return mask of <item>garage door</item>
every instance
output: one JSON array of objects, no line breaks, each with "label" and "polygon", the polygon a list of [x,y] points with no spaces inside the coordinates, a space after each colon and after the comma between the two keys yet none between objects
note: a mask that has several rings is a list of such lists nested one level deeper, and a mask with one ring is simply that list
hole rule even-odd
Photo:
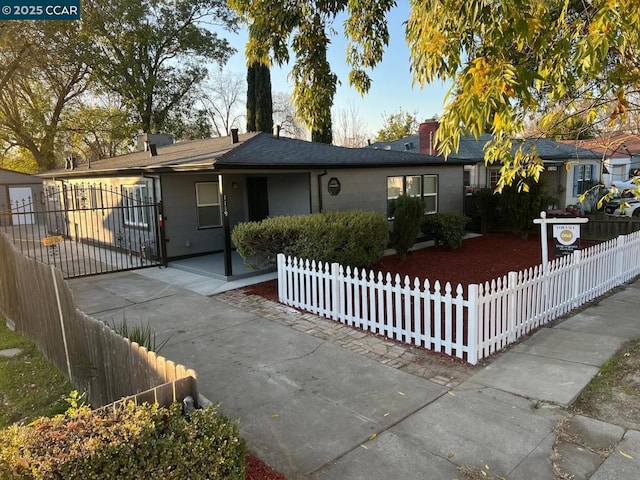
[{"label": "garage door", "polygon": [[33,213],[33,204],[32,191],[30,187],[9,187],[9,193],[12,216],[12,225],[29,225],[35,223],[35,217]]}]

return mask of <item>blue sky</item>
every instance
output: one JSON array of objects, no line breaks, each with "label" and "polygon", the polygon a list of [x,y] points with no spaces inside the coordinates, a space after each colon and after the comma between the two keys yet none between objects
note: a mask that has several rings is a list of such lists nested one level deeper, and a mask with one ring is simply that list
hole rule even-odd
[{"label": "blue sky", "polygon": [[[366,125],[366,131],[373,137],[382,126],[384,114],[396,113],[400,108],[409,113],[417,113],[418,119],[423,120],[442,113],[444,97],[449,87],[440,82],[420,88],[420,85],[412,86],[412,75],[409,69],[409,49],[405,42],[404,25],[409,13],[409,2],[399,1],[400,5],[392,10],[388,17],[390,36],[390,42],[382,61],[370,75],[374,81],[368,94],[363,97],[348,84],[348,67],[345,60],[347,43],[342,33],[342,24],[345,17],[339,17],[333,25],[338,34],[332,37],[332,42],[328,54],[329,61],[340,82],[334,101],[333,110],[348,108],[353,105]],[[247,32],[243,29],[237,36],[228,32],[221,33],[238,51],[224,68],[225,71],[244,74],[246,70],[244,51],[247,39]],[[292,63],[272,68],[272,91],[291,93],[293,88],[287,77],[291,69]]]}]

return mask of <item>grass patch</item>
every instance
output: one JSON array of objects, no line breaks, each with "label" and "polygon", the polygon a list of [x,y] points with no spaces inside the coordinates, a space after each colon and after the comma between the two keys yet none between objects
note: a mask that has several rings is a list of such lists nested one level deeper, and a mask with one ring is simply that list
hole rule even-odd
[{"label": "grass patch", "polygon": [[56,367],[49,363],[31,340],[19,333],[9,330],[6,326],[4,317],[0,314],[0,350],[19,348],[22,353],[10,358],[0,356],[0,429],[19,421],[26,423],[42,416],[51,416],[65,411],[69,404],[64,400],[74,388],[66,378]]},{"label": "grass patch", "polygon": [[610,358],[602,365],[599,372],[591,381],[583,391],[580,397],[576,403],[576,407],[581,403],[588,403],[590,399],[609,400],[612,398],[614,387],[619,386],[625,377],[634,371],[634,367],[629,361],[629,357],[636,355],[640,350],[640,339],[636,339],[627,342]]}]

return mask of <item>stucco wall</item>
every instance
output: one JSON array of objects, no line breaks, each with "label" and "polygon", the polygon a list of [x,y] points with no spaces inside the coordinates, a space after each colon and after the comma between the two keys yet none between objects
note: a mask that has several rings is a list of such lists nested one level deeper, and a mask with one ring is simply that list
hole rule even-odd
[{"label": "stucco wall", "polygon": [[[169,258],[214,251],[224,249],[224,235],[222,226],[209,228],[198,229],[197,205],[196,200],[196,182],[218,182],[218,174],[171,174],[161,176],[163,209],[165,217],[166,249]],[[230,178],[227,190],[228,197],[233,197],[237,194],[237,190],[231,189],[231,180]],[[237,204],[229,198],[228,205]],[[232,212],[231,215],[237,216],[237,212]]]},{"label": "stucco wall", "polygon": [[[321,176],[322,190],[322,207],[324,211],[358,210],[377,211],[386,216],[387,206],[387,178],[391,176],[429,174],[438,176],[438,213],[449,213],[453,212],[463,214],[463,165],[446,165],[446,166],[377,168],[355,169],[338,169],[328,170],[326,175]],[[328,182],[334,177],[338,179],[341,185],[340,193],[334,196],[330,195],[327,189]],[[316,186],[312,194],[313,211],[319,211],[319,200]],[[312,180],[312,187],[318,183]]]},{"label": "stucco wall", "polygon": [[[155,219],[149,219],[148,226],[127,226],[124,222],[122,209],[110,210],[111,206],[122,207],[121,185],[146,185],[150,196],[153,191],[152,180],[139,175],[129,176],[85,178],[72,178],[63,180],[44,179],[45,197],[45,208],[49,211],[46,222],[50,231],[68,236],[75,240],[90,240],[100,244],[129,248],[138,251],[139,236],[149,237],[156,240]],[[71,210],[65,213],[65,205]],[[67,189],[63,191],[63,182]],[[90,191],[95,188],[95,195]]]},{"label": "stucco wall", "polygon": [[269,216],[308,214],[311,210],[310,202],[309,173],[294,173],[274,174],[266,175],[267,179],[269,196]]}]

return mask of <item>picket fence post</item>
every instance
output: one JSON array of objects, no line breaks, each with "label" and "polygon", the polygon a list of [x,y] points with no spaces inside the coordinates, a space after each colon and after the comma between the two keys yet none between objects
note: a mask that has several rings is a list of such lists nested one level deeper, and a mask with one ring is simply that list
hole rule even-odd
[{"label": "picket fence post", "polygon": [[619,235],[616,240],[616,244],[615,255],[616,256],[615,263],[616,267],[615,276],[615,287],[621,284],[625,281],[623,273],[624,267],[624,244],[625,236]]},{"label": "picket fence post", "polygon": [[579,300],[580,294],[580,284],[581,280],[580,267],[581,262],[582,254],[580,250],[574,250],[572,256],[571,268],[573,287],[572,293],[573,299],[572,305],[575,309],[582,304]]},{"label": "picket fence post", "polygon": [[331,265],[331,290],[332,294],[331,305],[331,317],[334,321],[338,319],[338,312],[340,304],[340,287],[339,283],[340,271],[340,264],[334,262]]},{"label": "picket fence post", "polygon": [[478,317],[477,313],[479,290],[477,284],[470,284],[468,288],[467,325],[467,341],[468,351],[467,362],[475,366],[478,362],[479,344],[477,323],[478,321]]},{"label": "picket fence post", "polygon": [[507,327],[508,331],[507,340],[508,343],[513,343],[516,339],[516,296],[517,276],[517,272],[512,271],[508,273],[507,302]]},{"label": "picket fence post", "polygon": [[277,266],[278,288],[278,297],[280,303],[286,303],[284,298],[286,275],[286,264],[285,255],[282,253],[277,253]]}]

